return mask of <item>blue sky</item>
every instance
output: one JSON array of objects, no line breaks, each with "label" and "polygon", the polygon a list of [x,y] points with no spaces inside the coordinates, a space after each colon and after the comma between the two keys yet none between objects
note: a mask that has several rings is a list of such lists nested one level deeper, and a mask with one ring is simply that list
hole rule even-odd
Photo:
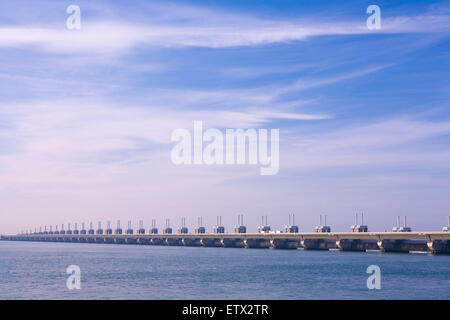
[{"label": "blue sky", "polygon": [[[236,215],[243,213],[250,229],[256,228],[262,214],[269,216],[269,223],[278,228],[287,223],[288,213],[295,213],[301,231],[311,231],[320,214],[326,214],[334,230],[347,231],[355,212],[364,212],[369,229],[382,231],[392,227],[397,215],[406,215],[414,230],[437,230],[443,226],[450,211],[450,105],[449,61],[450,1],[126,1],[7,1],[0,2],[0,232],[6,233],[41,225],[94,221],[144,219],[147,226],[154,217],[161,227],[168,216],[176,227],[183,215],[192,228],[201,214],[209,229],[221,214],[228,229],[235,223]],[[280,128],[280,173],[275,176],[259,176],[259,166],[174,166],[170,160],[170,133],[176,128],[192,128],[193,120],[202,120],[207,127],[226,128]],[[66,30],[67,8],[72,3],[81,7],[81,30]],[[381,6],[381,30],[368,30],[366,8],[372,4]]]}]

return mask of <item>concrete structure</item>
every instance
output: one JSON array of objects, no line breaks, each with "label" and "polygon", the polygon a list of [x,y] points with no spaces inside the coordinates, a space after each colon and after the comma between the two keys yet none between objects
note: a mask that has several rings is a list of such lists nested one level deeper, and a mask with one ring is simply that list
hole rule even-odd
[{"label": "concrete structure", "polygon": [[104,233],[101,225],[101,224],[100,220],[98,223],[98,227],[96,232],[97,234],[98,235],[102,235]]},{"label": "concrete structure", "polygon": [[262,222],[261,226],[259,226],[257,230],[259,234],[260,233],[269,233],[271,229],[267,222],[267,216],[262,216]]},{"label": "concrete structure", "polygon": [[153,219],[152,222],[152,227],[150,231],[150,234],[158,234],[158,228],[156,226],[156,220]]},{"label": "concrete structure", "polygon": [[128,221],[128,226],[126,232],[126,234],[132,234],[134,233],[134,229],[133,231],[131,224],[131,221]]},{"label": "concrete structure", "polygon": [[88,234],[92,235],[95,234],[95,231],[93,227],[93,222],[90,222],[90,226],[88,232]]},{"label": "concrete structure", "polygon": [[238,223],[236,227],[234,228],[234,232],[237,233],[241,234],[242,233],[246,233],[246,228],[243,224],[243,215],[238,215]]},{"label": "concrete structure", "polygon": [[219,234],[215,233],[207,234],[172,234],[170,226],[166,224],[165,234],[115,234],[75,235],[66,234],[52,235],[40,233],[33,234],[1,235],[0,240],[19,241],[73,242],[124,244],[157,245],[192,246],[215,246],[241,248],[264,248],[285,249],[326,250],[332,249],[346,251],[380,250],[384,252],[400,252],[421,251],[436,254],[450,254],[450,232],[375,232],[303,233],[225,233]]},{"label": "concrete structure", "polygon": [[350,229],[352,233],[353,232],[357,233],[364,232],[368,232],[368,226],[364,225],[364,216],[362,212],[361,217],[361,224],[358,224],[358,215],[356,212],[355,217],[355,225],[352,225]]},{"label": "concrete structure", "polygon": [[178,230],[178,234],[188,234],[188,228],[186,226],[186,218],[184,217],[182,217],[181,222],[181,226]]},{"label": "concrete structure", "polygon": [[122,229],[120,227],[120,220],[118,220],[117,223],[117,227],[115,231],[115,234],[118,235],[122,234]]},{"label": "concrete structure", "polygon": [[326,220],[326,214],[324,217],[324,224],[322,224],[322,215],[320,215],[320,221],[319,225],[314,228],[314,231],[318,233],[329,232],[331,232],[331,227],[327,225]]},{"label": "concrete structure", "polygon": [[[287,233],[297,233],[299,232],[299,228],[296,224],[295,226],[295,215],[293,214],[289,214],[289,224],[284,227],[284,232]],[[291,221],[292,219],[292,224],[291,225]],[[291,217],[292,215],[292,218]]]},{"label": "concrete structure", "polygon": [[221,216],[217,216],[217,224],[213,229],[213,233],[225,233],[225,229],[223,225],[222,227],[222,218]]},{"label": "concrete structure", "polygon": [[444,232],[449,232],[450,230],[450,215],[448,218],[448,224],[445,228],[444,226],[442,230]]},{"label": "concrete structure", "polygon": [[107,221],[107,230],[106,228],[105,233],[111,235],[113,232],[112,233],[111,222],[109,221]]},{"label": "concrete structure", "polygon": [[172,228],[170,226],[170,219],[166,219],[166,226],[164,230],[163,229],[163,234],[172,234]]},{"label": "concrete structure", "polygon": [[80,234],[84,235],[87,234],[87,230],[85,228],[85,224],[83,221],[82,226],[82,228],[80,232]]},{"label": "concrete structure", "polygon": [[143,224],[143,220],[141,220],[140,219],[139,224],[138,234],[145,234],[145,229]]},{"label": "concrete structure", "polygon": [[203,219],[202,217],[198,217],[198,227],[194,229],[194,233],[199,234],[204,234],[206,233],[206,229],[203,225]]},{"label": "concrete structure", "polygon": [[412,232],[412,228],[411,227],[407,227],[406,218],[406,216],[404,216],[404,223],[403,227],[399,227],[397,231],[400,232]]},{"label": "concrete structure", "polygon": [[79,231],[77,227],[77,223],[75,223],[75,227],[72,233],[72,234],[77,235],[79,234]]}]

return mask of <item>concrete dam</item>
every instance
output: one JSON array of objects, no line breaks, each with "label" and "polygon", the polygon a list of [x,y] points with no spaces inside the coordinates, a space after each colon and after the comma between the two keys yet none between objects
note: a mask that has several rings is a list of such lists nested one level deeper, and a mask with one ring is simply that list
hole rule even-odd
[{"label": "concrete dam", "polygon": [[325,250],[360,251],[380,250],[384,252],[392,252],[407,253],[412,251],[429,252],[433,254],[450,254],[450,232],[350,232],[278,233],[239,233],[238,229],[236,233],[201,233],[189,234],[180,229],[180,233],[176,234],[166,233],[161,234],[153,233],[147,234],[141,230],[134,234],[128,230],[128,234],[104,234],[91,231],[81,234],[33,234],[1,235],[0,240],[9,241],[35,241],[54,242],[87,243],[143,245],[224,247],[229,248],[257,248]]}]

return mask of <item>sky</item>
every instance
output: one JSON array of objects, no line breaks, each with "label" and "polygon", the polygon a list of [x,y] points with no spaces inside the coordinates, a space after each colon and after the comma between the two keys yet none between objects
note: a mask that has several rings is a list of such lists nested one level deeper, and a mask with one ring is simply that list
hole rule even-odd
[{"label": "sky", "polygon": [[[243,214],[248,231],[255,231],[264,215],[273,229],[282,229],[292,212],[301,231],[310,232],[324,213],[333,231],[348,231],[356,212],[363,214],[370,231],[391,230],[398,215],[407,216],[409,225],[416,231],[440,230],[447,222],[450,211],[450,41],[450,1],[301,1],[287,0],[265,1],[248,0],[206,1],[123,1],[3,0],[0,4],[0,233],[7,234],[42,226],[107,221],[132,221],[134,228],[141,219],[148,230],[154,218],[161,229],[169,217],[173,228],[177,228],[185,216],[188,228],[196,227],[199,215],[210,232],[219,215],[228,231],[237,223],[237,214]],[[174,165],[171,160],[171,131],[180,128],[192,129],[195,120],[201,120],[206,128],[263,128],[280,130],[280,169],[277,175],[261,176],[257,165]],[[67,7],[73,3],[81,7],[81,30],[66,29]],[[381,29],[367,29],[367,6],[377,4],[381,10]]]}]

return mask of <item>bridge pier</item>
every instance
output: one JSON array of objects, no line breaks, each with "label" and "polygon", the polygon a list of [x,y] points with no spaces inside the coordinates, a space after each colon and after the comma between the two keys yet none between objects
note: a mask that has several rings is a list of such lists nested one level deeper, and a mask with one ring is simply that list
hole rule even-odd
[{"label": "bridge pier", "polygon": [[115,243],[115,239],[111,237],[108,237],[104,239],[105,243],[111,244]]},{"label": "bridge pier", "polygon": [[223,238],[225,239],[221,239],[222,246],[228,248],[244,248],[245,246],[244,240],[240,238]]},{"label": "bridge pier", "polygon": [[123,241],[127,244],[137,244],[137,239],[135,238],[125,238],[124,240],[126,241]]},{"label": "bridge pier", "polygon": [[95,243],[105,243],[105,239],[101,237],[97,237],[96,239],[95,237]]},{"label": "bridge pier", "polygon": [[300,245],[300,240],[298,239],[272,239],[270,242],[273,248],[278,249],[298,249]]},{"label": "bridge pier", "polygon": [[181,238],[166,238],[165,240],[165,244],[171,246],[182,246],[183,244]]},{"label": "bridge pier", "polygon": [[350,239],[340,239],[336,241],[336,245],[340,250],[345,251],[358,251],[375,250],[379,250],[379,246],[375,240],[370,240]]},{"label": "bridge pier", "polygon": [[435,254],[450,254],[450,241],[448,240],[433,240],[427,242],[427,245],[430,251]]},{"label": "bridge pier", "polygon": [[202,245],[206,247],[222,247],[222,244],[220,239],[218,238],[205,238],[200,240],[201,244]]},{"label": "bridge pier", "polygon": [[404,240],[381,240],[377,242],[377,243],[380,249],[384,252],[394,252],[401,253],[399,252],[408,253],[409,251],[410,250],[405,250],[403,244]]},{"label": "bridge pier", "polygon": [[181,241],[184,246],[202,246],[201,240],[198,238],[183,238]]},{"label": "bridge pier", "polygon": [[124,238],[115,238],[114,241],[116,244],[125,244],[126,242]]},{"label": "bridge pier", "polygon": [[153,245],[163,245],[165,244],[165,240],[161,238],[154,238],[150,239],[150,244]]},{"label": "bridge pier", "polygon": [[336,241],[336,246],[337,246],[339,250],[346,251],[365,251],[365,247],[361,246],[360,240],[350,239],[340,239]]},{"label": "bridge pier", "polygon": [[305,240],[301,240],[300,245],[306,250],[322,250],[337,249],[336,241],[332,240],[324,239],[303,239]]},{"label": "bridge pier", "polygon": [[253,238],[255,239],[245,239],[244,241],[246,248],[270,248],[271,246],[270,240],[268,239],[259,239]]},{"label": "bridge pier", "polygon": [[411,251],[428,251],[428,246],[425,241],[409,240],[385,239],[377,242],[380,249],[384,252],[407,253]]},{"label": "bridge pier", "polygon": [[149,245],[150,243],[150,239],[148,238],[138,238],[137,241],[138,244],[143,245]]}]

